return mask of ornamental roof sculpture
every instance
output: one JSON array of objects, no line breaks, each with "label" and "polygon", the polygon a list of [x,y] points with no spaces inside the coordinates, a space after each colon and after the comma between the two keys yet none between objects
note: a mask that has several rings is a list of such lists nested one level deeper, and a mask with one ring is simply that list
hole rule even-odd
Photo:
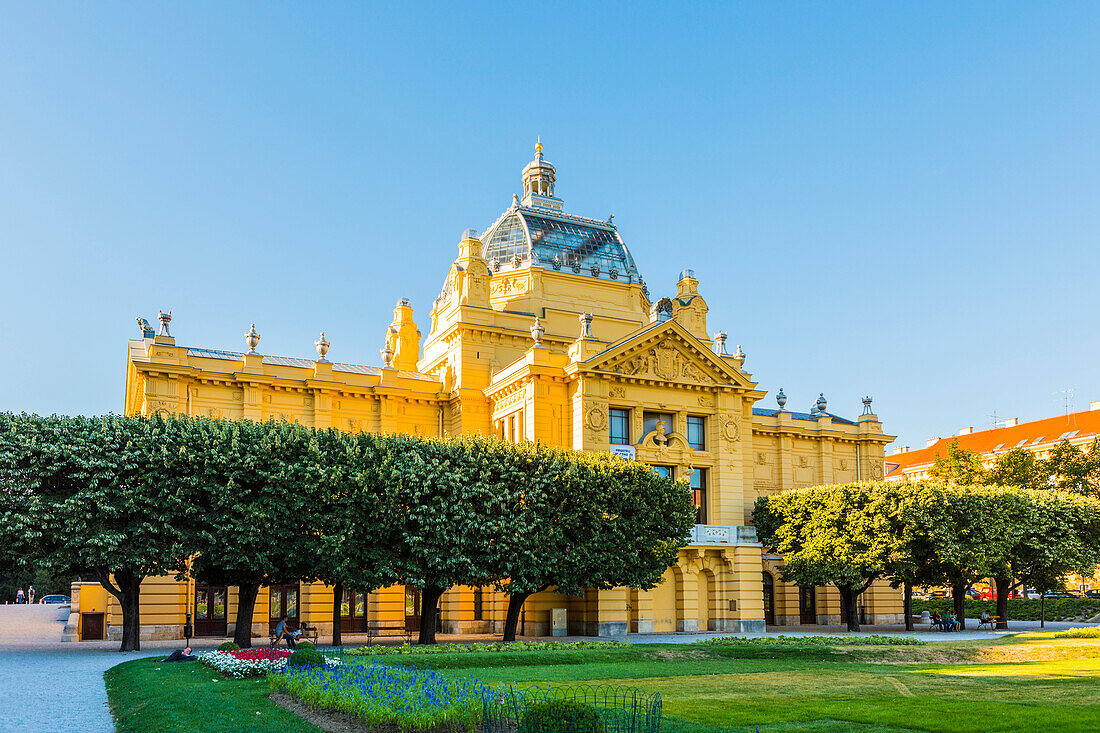
[{"label": "ornamental roof sculpture", "polygon": [[515,195],[511,207],[480,236],[485,245],[484,258],[491,263],[494,272],[533,267],[549,268],[597,278],[631,283],[642,282],[636,265],[612,221],[604,221],[567,214],[562,211],[563,201],[555,196],[556,170],[552,164],[543,159],[541,140],[536,147],[536,157],[523,170],[524,197],[521,202]]}]

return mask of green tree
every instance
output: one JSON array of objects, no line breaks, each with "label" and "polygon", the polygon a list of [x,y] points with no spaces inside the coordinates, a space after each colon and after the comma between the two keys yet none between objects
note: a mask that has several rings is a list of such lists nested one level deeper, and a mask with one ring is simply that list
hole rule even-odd
[{"label": "green tree", "polygon": [[379,478],[384,496],[382,503],[383,523],[392,533],[389,543],[393,573],[403,583],[420,589],[422,606],[419,644],[434,644],[441,595],[455,585],[484,585],[498,580],[503,565],[501,540],[508,526],[507,508],[514,502],[506,488],[483,479],[499,459],[502,444],[492,440],[470,437],[444,439],[422,439],[415,436],[387,435],[386,449],[378,461]]},{"label": "green tree", "polygon": [[605,456],[541,448],[532,454],[538,465],[523,493],[521,505],[513,509],[506,570],[507,582],[503,587],[510,597],[503,640],[514,641],[523,603],[531,594],[551,588],[568,595],[582,595],[586,588],[604,590],[619,587],[650,589],[659,583],[666,569],[675,563],[679,549],[686,544],[696,514],[687,484],[659,476],[648,465]]},{"label": "green tree", "polygon": [[319,577],[333,587],[333,646],[342,644],[341,614],[344,588],[367,593],[395,582],[396,578],[390,562],[392,545],[397,539],[383,523],[382,503],[385,495],[377,467],[380,457],[387,450],[389,437],[372,434],[351,435],[331,429],[320,434],[324,470],[324,500],[318,509],[321,551]]},{"label": "green tree", "polygon": [[1087,452],[1072,444],[1067,440],[1062,440],[1051,452],[1047,460],[1043,462],[1043,472],[1052,478],[1052,486],[1056,489],[1094,496],[1100,496],[1100,440],[1094,440]]},{"label": "green tree", "polygon": [[1100,561],[1100,501],[1073,493],[1044,490],[1003,489],[998,493],[1006,535],[1009,539],[1006,555],[993,574],[997,590],[997,605],[998,627],[1007,628],[1009,594],[1022,585],[1044,590],[1061,586],[1065,575],[1072,572],[1090,575]]},{"label": "green tree", "polygon": [[52,575],[93,577],[119,602],[123,617],[121,651],[140,649],[140,584],[147,576],[182,573],[192,543],[186,528],[195,509],[191,497],[174,479],[183,422],[173,419],[108,416],[95,418],[0,414],[0,484],[6,497],[0,510],[0,542],[23,567],[37,566]]},{"label": "green tree", "polygon": [[985,477],[985,481],[991,485],[997,485],[1007,487],[1017,487],[1023,489],[1046,489],[1049,476],[1043,461],[1036,458],[1035,454],[1022,448],[1014,448],[997,458]]},{"label": "green tree", "polygon": [[782,579],[803,586],[834,584],[840,594],[842,613],[850,631],[859,631],[857,603],[859,597],[874,581],[888,576],[897,557],[901,538],[890,518],[897,513],[891,502],[892,495],[879,482],[860,482],[850,484],[790,490],[759,498],[754,506],[753,520],[762,543],[775,549],[784,559]]},{"label": "green tree", "polygon": [[909,492],[905,505],[899,508],[906,520],[904,541],[915,543],[919,549],[914,552],[920,563],[921,582],[936,583],[946,582],[951,586],[955,612],[959,620],[961,628],[965,628],[965,592],[980,578],[993,576],[1004,560],[1013,541],[1012,525],[999,498],[998,490],[982,486],[949,485],[937,482],[920,482]]},{"label": "green tree", "polygon": [[960,447],[957,439],[953,439],[948,443],[946,456],[941,457],[938,452],[934,456],[930,474],[932,478],[949,484],[967,486],[982,483],[985,475],[985,471],[981,455],[973,451]]},{"label": "green tree", "polygon": [[258,591],[261,586],[318,580],[323,567],[321,556],[324,545],[319,525],[325,498],[327,469],[316,430],[285,422],[258,422],[201,419],[193,421],[191,440],[185,452],[192,471],[180,479],[194,483],[191,492],[200,498],[201,513],[191,527],[195,538],[192,574],[203,582],[238,586],[238,599],[234,641],[243,648],[252,646],[252,624]]}]

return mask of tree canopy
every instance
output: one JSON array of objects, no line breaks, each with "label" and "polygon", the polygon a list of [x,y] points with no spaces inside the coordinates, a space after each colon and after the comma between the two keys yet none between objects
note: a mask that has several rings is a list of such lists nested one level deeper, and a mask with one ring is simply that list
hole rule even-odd
[{"label": "tree canopy", "polygon": [[149,576],[182,573],[191,547],[185,528],[197,509],[177,482],[178,454],[173,450],[186,426],[183,421],[156,417],[148,419],[113,416],[94,418],[0,414],[0,482],[5,498],[0,512],[0,544],[24,566],[36,565],[54,575],[93,577],[117,599],[123,611],[122,651],[140,649],[139,593],[141,580]]},{"label": "tree canopy", "polygon": [[656,475],[648,466],[605,456],[474,437],[440,439],[318,430],[284,422],[151,417],[48,418],[0,414],[0,568],[38,567],[55,574],[93,576],[118,599],[124,613],[123,649],[139,648],[139,583],[150,575],[189,575],[205,583],[238,586],[235,642],[251,646],[253,612],[260,586],[319,580],[335,587],[334,612],[337,619],[342,586],[365,592],[397,582],[420,589],[423,603],[421,643],[433,642],[438,598],[453,585],[505,585],[516,595],[555,585],[565,591],[620,586],[653,587],[685,541],[693,519],[688,489]]}]

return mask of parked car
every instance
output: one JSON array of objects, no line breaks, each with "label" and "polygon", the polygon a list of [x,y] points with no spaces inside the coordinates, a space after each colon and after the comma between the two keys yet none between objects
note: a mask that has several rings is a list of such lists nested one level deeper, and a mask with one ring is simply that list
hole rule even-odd
[{"label": "parked car", "polygon": [[951,597],[949,591],[939,590],[934,590],[927,594],[926,599],[927,600],[946,599]]},{"label": "parked car", "polygon": [[1096,599],[1100,599],[1100,590],[1094,589],[1086,591],[1084,595],[1088,598]]},{"label": "parked car", "polygon": [[1043,596],[1043,598],[1052,599],[1078,599],[1082,597],[1081,594],[1070,591],[1047,591]]},{"label": "parked car", "polygon": [[40,604],[71,604],[71,596],[55,594],[57,595],[47,595],[42,597],[39,601]]},{"label": "parked car", "polygon": [[1026,592],[1026,598],[1030,600],[1037,600],[1041,598],[1041,594],[1037,591],[1029,589]]},{"label": "parked car", "polygon": [[982,596],[980,592],[974,589],[970,589],[965,592],[965,598],[972,600],[980,600]]}]

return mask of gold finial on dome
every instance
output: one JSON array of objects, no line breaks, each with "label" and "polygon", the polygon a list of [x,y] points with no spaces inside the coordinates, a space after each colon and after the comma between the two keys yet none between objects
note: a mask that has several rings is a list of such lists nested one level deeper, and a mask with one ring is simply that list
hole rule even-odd
[{"label": "gold finial on dome", "polygon": [[541,141],[541,136],[538,136],[536,145],[535,150],[536,148],[536,154],[542,154],[543,148]]}]

